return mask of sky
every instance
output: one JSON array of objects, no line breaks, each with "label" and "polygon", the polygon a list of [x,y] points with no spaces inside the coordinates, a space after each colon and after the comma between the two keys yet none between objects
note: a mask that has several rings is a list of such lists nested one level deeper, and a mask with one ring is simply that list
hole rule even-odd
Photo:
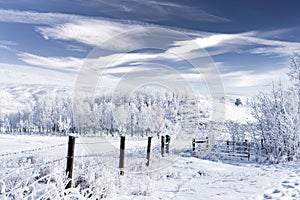
[{"label": "sky", "polygon": [[[286,73],[288,69],[290,57],[296,52],[300,50],[300,21],[299,2],[290,0],[285,1],[231,0],[221,1],[213,0],[209,1],[189,0],[180,1],[128,0],[94,0],[90,1],[76,0],[72,1],[56,0],[35,1],[31,0],[0,0],[0,83],[5,84],[55,84],[65,86],[74,86],[79,74],[87,64],[96,63],[98,68],[104,69],[103,66],[108,66],[106,73],[102,74],[100,84],[110,87],[121,79],[131,80],[138,77],[145,80],[154,81],[156,76],[166,80],[176,80],[179,73],[196,90],[202,91],[205,85],[212,93],[214,88],[206,85],[212,84],[219,79],[223,84],[224,92],[229,95],[243,95],[250,96],[255,95],[258,91],[269,87],[272,81],[287,81]],[[159,73],[156,69],[171,68],[171,70],[163,70]],[[196,69],[195,65],[201,68],[199,73]]]}]

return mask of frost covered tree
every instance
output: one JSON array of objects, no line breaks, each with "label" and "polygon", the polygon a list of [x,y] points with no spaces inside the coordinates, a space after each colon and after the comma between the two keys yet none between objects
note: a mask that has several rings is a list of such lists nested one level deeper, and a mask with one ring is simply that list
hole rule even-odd
[{"label": "frost covered tree", "polygon": [[300,116],[300,52],[297,53],[295,53],[291,59],[291,61],[289,69],[288,75],[290,79],[291,82],[292,80],[293,87],[292,85],[292,90],[297,97],[298,112]]},{"label": "frost covered tree", "polygon": [[266,93],[260,92],[254,99],[251,104],[253,112],[252,113],[254,117],[257,121],[257,129],[254,129],[254,139],[258,141],[264,140],[264,147],[267,153],[268,154],[278,160],[280,157],[289,155],[293,154],[295,148],[298,143],[293,132],[289,123],[289,120],[292,114],[290,108],[286,105],[289,103],[288,94],[283,88],[280,84],[276,86],[274,84],[271,93]]},{"label": "frost covered tree", "polygon": [[277,161],[282,158],[298,157],[300,137],[298,133],[300,126],[300,56],[299,52],[292,57],[288,75],[292,84],[290,88],[287,89],[280,83],[276,85],[274,83],[272,89],[269,93],[264,92],[260,92],[253,100],[251,104],[253,117],[256,119],[255,127],[252,127],[253,139],[259,142],[262,140],[264,143],[264,147],[268,155]]},{"label": "frost covered tree", "polygon": [[121,135],[124,135],[129,133],[131,122],[129,110],[128,105],[120,104],[122,105],[117,106],[114,112],[114,118],[116,122],[118,129],[119,130]]},{"label": "frost covered tree", "polygon": [[230,137],[230,140],[238,142],[244,141],[246,138],[246,134],[245,136],[246,129],[245,125],[239,122],[230,120],[225,122],[225,126],[226,130],[225,131],[229,133]]}]

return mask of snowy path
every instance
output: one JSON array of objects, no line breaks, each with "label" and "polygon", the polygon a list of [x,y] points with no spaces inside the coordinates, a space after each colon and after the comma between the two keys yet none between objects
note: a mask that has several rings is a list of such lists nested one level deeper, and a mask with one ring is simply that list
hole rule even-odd
[{"label": "snowy path", "polygon": [[[280,168],[276,166],[256,166],[252,165],[242,166],[236,166],[228,164],[212,162],[195,158],[182,158],[173,165],[155,174],[151,174],[147,177],[143,176],[137,177],[130,174],[126,176],[130,181],[131,184],[123,194],[119,194],[115,199],[187,199],[185,200],[193,199],[197,200],[206,199],[228,199],[232,200],[251,199],[267,199],[265,194],[269,192],[269,188],[277,188],[280,183],[285,183],[286,190],[280,190],[288,194],[288,182],[284,181],[290,169]],[[297,179],[297,175],[293,178]],[[128,191],[136,191],[131,193]],[[293,183],[289,182],[294,185],[295,180]]]},{"label": "snowy path", "polygon": [[280,181],[279,180],[277,185],[266,190],[263,194],[259,199],[284,199],[289,200],[296,199],[300,199],[300,164],[298,163],[290,163],[292,164],[288,164],[285,166],[286,167],[281,169],[281,173],[285,174],[285,178]]}]

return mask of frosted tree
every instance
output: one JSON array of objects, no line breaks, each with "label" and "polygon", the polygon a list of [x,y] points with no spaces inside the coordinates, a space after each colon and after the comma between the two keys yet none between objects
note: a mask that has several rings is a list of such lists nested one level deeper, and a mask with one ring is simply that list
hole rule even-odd
[{"label": "frosted tree", "polygon": [[288,75],[293,84],[292,91],[294,91],[297,97],[298,105],[298,113],[300,116],[300,52],[296,53],[295,53],[293,57],[292,56],[291,61],[289,69]]},{"label": "frosted tree", "polygon": [[230,140],[235,141],[244,141],[245,139],[245,127],[240,123],[235,121],[229,120],[230,121],[226,121],[225,124],[226,128],[229,133],[230,136]]},{"label": "frosted tree", "polygon": [[292,83],[292,87],[289,91],[289,97],[290,99],[286,106],[290,108],[289,110],[293,113],[289,119],[291,121],[289,122],[293,124],[293,130],[296,131],[300,129],[300,52],[296,53],[295,53],[291,59],[288,75]]},{"label": "frosted tree", "polygon": [[290,97],[290,93],[287,89],[286,91],[281,84],[275,85],[273,83],[273,87],[270,93],[266,93],[260,92],[254,99],[251,104],[252,109],[252,113],[254,117],[257,121],[256,128],[252,129],[253,131],[253,139],[259,142],[262,140],[264,141],[264,147],[267,153],[273,157],[277,160],[282,157],[287,156],[292,156],[296,151],[298,147],[299,138],[297,133],[295,121],[295,116],[296,116],[294,104],[289,97]]},{"label": "frosted tree", "polygon": [[76,113],[74,117],[75,117],[75,126],[78,128],[79,134],[87,134],[89,130],[92,126],[92,122],[91,120],[94,115],[93,110],[93,106],[91,106],[91,100],[88,98],[90,97],[85,97],[80,100],[79,99],[77,103],[76,101]]},{"label": "frosted tree", "polygon": [[118,129],[119,130],[121,135],[124,135],[128,133],[130,128],[131,123],[130,118],[129,110],[128,105],[120,104],[122,105],[117,106],[114,112],[114,118],[116,122]]}]

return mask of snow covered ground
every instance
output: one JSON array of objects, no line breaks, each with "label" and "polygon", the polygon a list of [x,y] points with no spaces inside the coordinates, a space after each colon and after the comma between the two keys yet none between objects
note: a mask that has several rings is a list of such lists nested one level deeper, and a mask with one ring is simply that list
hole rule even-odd
[{"label": "snow covered ground", "polygon": [[[191,157],[185,153],[185,157],[168,155],[163,158],[159,157],[159,140],[154,136],[150,166],[153,165],[152,170],[147,170],[145,164],[146,144],[147,138],[126,138],[125,176],[118,176],[118,137],[98,139],[92,138],[86,139],[78,138],[76,142],[74,177],[73,184],[77,185],[76,191],[72,191],[78,199],[88,199],[83,193],[91,190],[95,197],[98,193],[109,199],[210,199],[300,199],[300,164],[296,162],[276,165],[264,165],[243,161],[233,161],[215,162]],[[67,146],[68,137],[42,136],[10,135],[0,134],[0,155],[1,159],[0,180],[0,199],[39,199],[45,193],[55,199],[62,198],[64,169],[65,170]],[[49,181],[43,182],[43,176],[50,177]],[[108,164],[106,157],[114,157]]]}]

